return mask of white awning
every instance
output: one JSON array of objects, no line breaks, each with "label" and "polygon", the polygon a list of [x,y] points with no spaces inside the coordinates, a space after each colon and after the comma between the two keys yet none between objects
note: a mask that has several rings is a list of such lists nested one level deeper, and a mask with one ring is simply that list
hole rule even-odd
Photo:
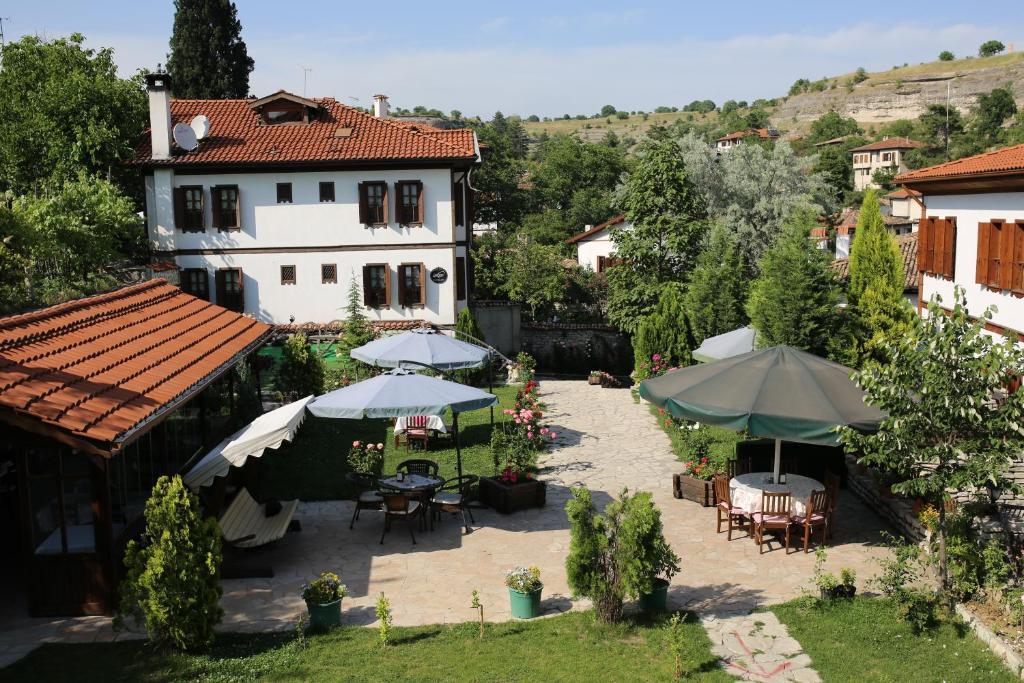
[{"label": "white awning", "polygon": [[184,477],[184,483],[194,489],[210,484],[216,477],[226,475],[231,466],[242,466],[249,456],[260,457],[267,448],[277,449],[285,442],[293,439],[306,414],[306,406],[314,397],[310,395],[300,400],[283,406],[258,417],[248,425],[224,440],[193,467]]}]

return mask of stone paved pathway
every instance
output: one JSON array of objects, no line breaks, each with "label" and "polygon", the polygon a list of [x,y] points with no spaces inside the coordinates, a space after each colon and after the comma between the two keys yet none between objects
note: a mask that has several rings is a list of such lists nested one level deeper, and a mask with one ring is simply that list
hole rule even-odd
[{"label": "stone paved pathway", "polygon": [[743,680],[779,682],[820,683],[821,678],[812,667],[810,657],[802,651],[800,644],[788,634],[786,627],[770,612],[759,612],[731,616],[703,615],[701,621],[712,643],[712,651],[720,657],[725,670]]},{"label": "stone paved pathway", "polygon": [[[274,567],[273,579],[223,580],[224,630],[266,631],[290,629],[304,608],[298,593],[302,582],[328,568],[338,572],[351,590],[343,605],[346,624],[365,625],[375,622],[374,601],[382,590],[391,599],[396,626],[467,621],[476,615],[469,605],[472,590],[479,590],[488,620],[510,619],[504,572],[518,564],[539,566],[545,585],[542,607],[548,615],[587,605],[571,599],[563,568],[570,538],[564,508],[571,486],[587,485],[601,507],[626,488],[651,491],[663,517],[667,538],[681,559],[682,570],[673,580],[669,595],[670,605],[707,614],[735,615],[795,597],[809,584],[814,558],[801,552],[786,555],[780,548],[760,556],[753,542],[714,533],[714,510],[671,497],[671,473],[679,470],[668,441],[645,405],[635,404],[626,389],[606,389],[579,381],[542,380],[542,398],[548,405],[547,417],[559,433],[558,444],[542,463],[548,484],[547,506],[505,517],[490,510],[473,510],[477,521],[466,535],[454,518],[446,518],[436,531],[419,533],[414,546],[399,523],[380,545],[380,515],[365,513],[352,531],[347,527],[352,508],[348,501],[301,503],[297,515],[304,529],[267,548],[254,550],[251,558]],[[828,569],[851,566],[863,580],[875,573],[871,558],[885,552],[877,546],[880,520],[845,490],[840,498],[839,526],[829,553]],[[0,614],[0,666],[6,651],[17,657],[44,640],[110,639],[109,619],[59,620],[6,619]]]}]

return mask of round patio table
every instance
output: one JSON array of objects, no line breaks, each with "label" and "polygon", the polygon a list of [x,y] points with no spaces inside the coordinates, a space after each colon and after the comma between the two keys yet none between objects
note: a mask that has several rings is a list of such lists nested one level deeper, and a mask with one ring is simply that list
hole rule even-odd
[{"label": "round patio table", "polygon": [[380,485],[385,488],[406,492],[415,492],[437,487],[443,483],[441,479],[414,474],[406,474],[400,482],[396,475],[379,481]]},{"label": "round patio table", "polygon": [[762,504],[762,492],[776,493],[785,492],[791,493],[791,514],[796,515],[805,515],[807,500],[813,490],[824,490],[824,485],[816,480],[798,475],[788,474],[786,484],[776,484],[770,483],[772,472],[756,472],[736,476],[730,482],[730,492],[732,505],[749,513],[760,512]]}]

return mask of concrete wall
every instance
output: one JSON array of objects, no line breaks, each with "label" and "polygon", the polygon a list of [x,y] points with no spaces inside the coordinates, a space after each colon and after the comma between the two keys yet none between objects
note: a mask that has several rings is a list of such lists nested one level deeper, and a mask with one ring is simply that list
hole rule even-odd
[{"label": "concrete wall", "polygon": [[983,287],[975,282],[978,233],[978,224],[996,218],[1008,220],[1024,220],[1024,192],[1012,193],[1000,193],[929,196],[924,197],[928,217],[956,217],[957,227],[954,282],[925,274],[922,279],[922,298],[926,302],[935,294],[939,294],[945,306],[952,305],[955,284],[963,287],[966,293],[968,310],[971,315],[979,317],[990,304],[998,307],[991,322],[1024,333],[1024,299]]},{"label": "concrete wall", "polygon": [[521,314],[520,305],[506,302],[474,302],[471,306],[472,313],[484,335],[484,341],[508,357],[514,357],[521,349],[522,344],[521,327]]}]

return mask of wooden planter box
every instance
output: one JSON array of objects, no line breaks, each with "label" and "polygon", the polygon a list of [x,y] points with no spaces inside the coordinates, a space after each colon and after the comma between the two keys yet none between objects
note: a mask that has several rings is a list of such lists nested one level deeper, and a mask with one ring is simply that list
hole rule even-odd
[{"label": "wooden planter box", "polygon": [[503,514],[508,514],[525,509],[544,506],[546,497],[546,487],[545,482],[534,479],[521,479],[515,483],[504,482],[498,477],[482,477],[479,483],[479,497],[481,502]]},{"label": "wooden planter box", "polygon": [[673,494],[675,498],[682,498],[696,502],[706,507],[710,507],[716,504],[713,487],[713,482],[682,474],[673,474]]},{"label": "wooden planter box", "polygon": [[603,379],[599,376],[590,375],[588,378],[588,385],[600,385]]}]

